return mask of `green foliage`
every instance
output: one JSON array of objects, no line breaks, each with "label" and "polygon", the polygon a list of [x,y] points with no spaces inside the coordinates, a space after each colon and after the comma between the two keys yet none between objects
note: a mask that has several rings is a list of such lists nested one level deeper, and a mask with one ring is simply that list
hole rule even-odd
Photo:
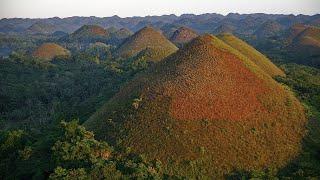
[{"label": "green foliage", "polygon": [[61,124],[64,131],[64,135],[61,139],[56,142],[52,148],[53,154],[58,164],[63,164],[64,167],[83,167],[87,165],[93,164],[98,162],[99,160],[108,159],[111,154],[112,150],[108,145],[108,144],[104,142],[100,142],[94,139],[93,133],[85,130],[84,127],[78,125],[77,121],[71,121],[70,123],[62,122]]},{"label": "green foliage", "polygon": [[68,122],[62,122],[63,135],[59,139],[52,147],[53,156],[56,161],[57,166],[54,171],[50,176],[50,179],[72,179],[76,178],[83,179],[106,179],[110,178],[115,179],[125,178],[142,179],[160,179],[163,175],[160,173],[161,169],[161,163],[157,161],[150,163],[146,162],[142,156],[137,156],[129,152],[127,153],[123,153],[113,152],[111,147],[104,142],[98,141],[94,139],[93,133],[86,131],[84,127],[78,125],[77,121]]},{"label": "green foliage", "polygon": [[7,59],[1,60],[0,65],[0,96],[2,100],[0,106],[1,113],[0,117],[3,121],[4,128],[10,128],[19,127],[27,129],[36,128],[39,130],[49,124],[62,119],[67,119],[78,118],[82,121],[88,118],[102,103],[110,98],[118,89],[121,84],[127,80],[118,74],[105,68],[105,64],[97,64],[87,60],[86,57],[80,58],[76,57],[63,60],[57,57],[52,63],[39,61],[33,58],[19,54],[14,54]]},{"label": "green foliage", "polygon": [[294,64],[285,64],[280,67],[283,68],[287,75],[286,77],[277,77],[277,80],[282,83],[285,84],[291,88],[299,97],[301,99],[306,103],[311,106],[316,108],[318,112],[319,110],[320,112],[320,70],[315,68]]},{"label": "green foliage", "polygon": [[[30,137],[30,136],[23,131],[21,130],[14,130],[6,132],[1,132],[0,137],[0,160],[1,158],[0,165],[0,179],[8,178],[13,176],[14,178],[15,174],[11,174],[19,167],[19,162],[27,159],[31,156],[32,150],[30,146],[27,146],[31,144]],[[18,172],[21,173],[23,172]]]},{"label": "green foliage", "polygon": [[89,178],[85,170],[86,169],[81,168],[77,169],[73,169],[69,170],[59,167],[57,167],[52,175],[51,174],[49,179],[56,180],[70,180],[75,179],[80,180],[84,180]]}]

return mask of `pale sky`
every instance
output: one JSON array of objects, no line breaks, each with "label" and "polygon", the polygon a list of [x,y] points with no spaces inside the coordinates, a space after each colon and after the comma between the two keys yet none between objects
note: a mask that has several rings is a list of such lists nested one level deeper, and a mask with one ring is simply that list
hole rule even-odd
[{"label": "pale sky", "polygon": [[121,17],[140,16],[154,15],[173,14],[180,15],[186,13],[200,14],[205,13],[214,13],[227,14],[231,12],[244,13],[255,13],[290,14],[305,14],[312,15],[320,13],[320,0],[0,0],[0,18],[24,17],[33,18],[61,17],[80,16],[91,16],[106,17],[116,15]]}]

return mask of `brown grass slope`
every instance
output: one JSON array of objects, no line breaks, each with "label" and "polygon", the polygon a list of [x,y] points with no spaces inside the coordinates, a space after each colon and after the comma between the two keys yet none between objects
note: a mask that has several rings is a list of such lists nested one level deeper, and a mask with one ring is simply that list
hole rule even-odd
[{"label": "brown grass slope", "polygon": [[297,59],[298,63],[306,64],[311,66],[320,67],[320,28],[310,26],[296,36],[292,41],[287,48],[288,51]]},{"label": "brown grass slope", "polygon": [[148,48],[154,50],[152,51],[157,52],[157,57],[156,55],[154,61],[158,61],[177,51],[178,48],[162,35],[161,33],[150,27],[145,27],[137,32],[133,35],[125,40],[116,51],[115,54],[120,57],[126,58],[131,57],[136,55],[140,52]]},{"label": "brown grass slope", "polygon": [[33,52],[33,56],[38,58],[50,60],[54,58],[54,57],[61,56],[69,56],[70,54],[70,52],[66,49],[57,44],[53,43],[45,43],[40,46]]},{"label": "brown grass slope", "polygon": [[247,57],[264,71],[268,74],[273,77],[278,75],[281,76],[285,76],[284,72],[281,70],[275,65],[265,56],[254,48],[245,42],[238,38],[230,34],[221,34],[217,37]]},{"label": "brown grass slope", "polygon": [[174,44],[178,44],[178,45],[187,43],[194,39],[194,38],[198,37],[198,34],[196,32],[189,28],[185,27],[181,27],[175,31],[170,39],[170,41],[174,43]]},{"label": "brown grass slope", "polygon": [[214,34],[228,33],[232,34],[236,31],[236,27],[233,26],[228,24],[223,24],[221,25],[214,30],[213,33]]},{"label": "brown grass slope", "polygon": [[91,37],[100,36],[105,37],[109,36],[109,32],[107,30],[100,26],[96,25],[84,25],[81,27],[70,35],[72,36],[70,37],[75,38],[81,38],[88,37],[93,36]]},{"label": "brown grass slope", "polygon": [[84,124],[86,128],[95,132],[98,138],[107,140],[111,144],[117,143],[126,147],[130,147],[133,152],[145,154],[148,160],[161,159],[166,172],[171,174],[184,175],[189,177],[202,176],[212,177],[225,175],[234,170],[255,170],[270,167],[281,167],[297,155],[300,149],[300,142],[304,134],[305,116],[303,108],[296,98],[285,88],[280,85],[246,57],[241,54],[214,36],[206,35],[197,38],[182,49],[154,66],[147,72],[138,76],[128,84],[88,120]]},{"label": "brown grass slope", "polygon": [[292,26],[287,30],[287,32],[285,34],[285,38],[290,44],[295,37],[296,37],[308,27],[308,26],[301,24],[296,24]]},{"label": "brown grass slope", "polygon": [[301,46],[311,46],[320,48],[320,28],[309,26],[311,27],[308,27],[303,31],[296,36],[293,40],[293,45],[296,46],[296,45]]}]

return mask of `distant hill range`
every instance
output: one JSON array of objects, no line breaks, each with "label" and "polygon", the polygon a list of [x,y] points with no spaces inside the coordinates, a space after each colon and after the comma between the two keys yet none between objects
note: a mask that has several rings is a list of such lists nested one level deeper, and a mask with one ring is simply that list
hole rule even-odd
[{"label": "distant hill range", "polygon": [[0,32],[7,33],[21,33],[27,31],[33,33],[39,32],[46,33],[53,31],[63,31],[69,33],[71,33],[78,29],[82,26],[87,24],[98,25],[104,28],[114,27],[118,29],[122,28],[126,28],[131,31],[135,32],[140,29],[148,25],[161,29],[163,27],[171,24],[175,25],[188,27],[199,33],[206,32],[212,32],[219,27],[222,29],[234,27],[236,32],[242,34],[252,34],[257,30],[258,30],[263,23],[270,21],[277,23],[284,28],[288,28],[293,25],[299,23],[316,26],[320,26],[320,16],[319,14],[311,16],[307,15],[287,15],[277,14],[279,15],[258,13],[254,14],[243,14],[231,13],[225,16],[213,13],[209,13],[200,15],[188,14],[184,14],[180,16],[172,15],[154,16],[121,18],[117,16],[107,17],[76,17],[61,18],[57,17],[44,19],[25,19],[21,18],[3,19],[0,20]]}]

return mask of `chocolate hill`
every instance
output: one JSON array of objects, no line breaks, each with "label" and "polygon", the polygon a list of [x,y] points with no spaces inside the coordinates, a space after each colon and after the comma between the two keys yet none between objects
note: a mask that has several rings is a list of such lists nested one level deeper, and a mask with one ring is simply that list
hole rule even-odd
[{"label": "chocolate hill", "polygon": [[221,34],[217,37],[247,57],[264,71],[268,74],[272,76],[277,76],[277,75],[281,76],[285,76],[284,72],[281,70],[275,65],[265,56],[254,48],[245,42],[238,38],[230,34]]},{"label": "chocolate hill", "polygon": [[114,32],[113,32],[111,36],[117,39],[125,39],[134,34],[129,30],[126,28],[122,28],[118,30]]},{"label": "chocolate hill", "polygon": [[288,51],[294,56],[298,59],[300,59],[299,63],[320,67],[320,28],[309,26],[311,27],[308,27],[296,36],[288,47]]},{"label": "chocolate hill", "polygon": [[180,27],[179,29],[175,31],[170,39],[170,41],[177,45],[182,45],[189,42],[195,38],[198,37],[198,34],[194,31],[186,27]]},{"label": "chocolate hill", "polygon": [[116,51],[115,54],[120,57],[126,58],[131,57],[136,55],[142,51],[148,48],[154,50],[152,51],[158,53],[152,57],[154,57],[153,61],[158,61],[177,51],[178,48],[162,35],[161,33],[150,27],[145,27],[137,32],[133,35],[125,40]]},{"label": "chocolate hill", "polygon": [[109,32],[102,27],[101,27],[97,25],[84,25],[68,36],[61,39],[62,41],[71,42],[76,42],[91,43],[105,41],[109,38]]},{"label": "chocolate hill", "polygon": [[271,37],[276,35],[283,29],[281,25],[282,24],[280,24],[275,21],[270,21],[270,20],[264,23],[255,31],[254,35],[255,35],[259,38],[266,38]]},{"label": "chocolate hill", "polygon": [[320,28],[318,28],[310,26],[311,27],[308,27],[300,33],[293,39],[293,43],[296,45],[305,46],[318,47],[319,49],[320,45]]},{"label": "chocolate hill", "polygon": [[33,52],[33,56],[39,58],[43,59],[50,60],[58,56],[69,56],[70,54],[70,52],[66,49],[57,44],[53,43],[45,43],[40,46]]},{"label": "chocolate hill", "polygon": [[89,119],[84,124],[86,128],[93,131],[99,139],[103,139],[112,144],[128,147],[134,152],[144,154],[148,160],[160,159],[166,172],[170,174],[181,175],[193,178],[197,176],[205,177],[222,176],[236,170],[256,170],[268,167],[283,167],[298,154],[300,147],[300,142],[304,135],[304,128],[306,120],[304,111],[302,106],[292,93],[279,84],[246,57],[214,36],[206,35],[197,38],[180,50],[154,66],[146,72],[137,76]]},{"label": "chocolate hill", "polygon": [[73,33],[72,34],[73,37],[90,36],[108,36],[108,32],[104,28],[97,25],[84,25]]},{"label": "chocolate hill", "polygon": [[285,32],[285,37],[287,41],[291,43],[294,38],[296,37],[308,27],[308,26],[301,24],[296,24],[292,26],[287,30],[286,34]]},{"label": "chocolate hill", "polygon": [[216,34],[227,33],[231,33],[231,34],[235,32],[236,28],[236,27],[233,26],[228,24],[223,24],[221,25],[215,29],[213,33]]},{"label": "chocolate hill", "polygon": [[48,23],[39,22],[37,22],[35,23],[29,27],[26,31],[26,33],[31,34],[52,34],[56,29],[57,28],[53,25]]},{"label": "chocolate hill", "polygon": [[110,43],[108,44],[112,44],[117,46],[121,44],[124,40],[133,35],[133,33],[129,30],[126,28],[120,28],[122,29],[117,29],[110,33],[110,38],[108,42]]}]

